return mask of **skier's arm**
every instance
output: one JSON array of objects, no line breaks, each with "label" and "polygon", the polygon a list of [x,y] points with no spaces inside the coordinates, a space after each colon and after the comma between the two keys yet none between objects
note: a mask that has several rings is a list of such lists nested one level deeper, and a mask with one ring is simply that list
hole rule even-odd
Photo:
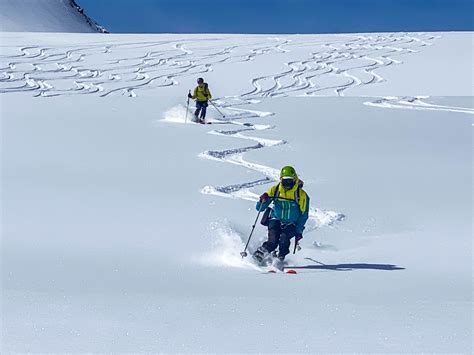
[{"label": "skier's arm", "polygon": [[212,96],[210,91],[208,87],[207,89],[208,97],[206,98],[211,99],[212,99]]},{"label": "skier's arm", "polygon": [[273,186],[267,192],[262,195],[257,203],[256,208],[258,211],[262,211],[266,209],[272,202],[276,192],[276,188],[277,187]]},{"label": "skier's arm", "polygon": [[296,226],[296,233],[298,234],[302,234],[304,229],[305,229],[305,224],[309,217],[309,212],[310,200],[309,196],[306,196],[306,206],[305,210],[300,216],[297,221]]},{"label": "skier's arm", "polygon": [[194,98],[194,101],[197,97],[197,92],[198,88],[196,87],[194,90],[192,97],[193,100]]},{"label": "skier's arm", "polygon": [[262,202],[259,200],[256,205],[256,210],[259,211],[263,211],[271,204],[272,200],[273,199],[269,198],[268,199],[263,202]]}]

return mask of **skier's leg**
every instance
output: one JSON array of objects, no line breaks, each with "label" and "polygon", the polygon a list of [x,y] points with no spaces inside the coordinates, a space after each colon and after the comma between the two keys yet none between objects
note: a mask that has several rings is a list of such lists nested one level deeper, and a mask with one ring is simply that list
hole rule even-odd
[{"label": "skier's leg", "polygon": [[279,242],[281,230],[281,226],[280,221],[276,220],[277,219],[273,219],[269,221],[268,230],[268,237],[267,241],[263,243],[262,247],[266,249],[269,253],[270,252],[274,251],[277,247]]},{"label": "skier's leg", "polygon": [[196,102],[196,109],[194,113],[195,121],[198,121],[199,117],[199,115],[202,109],[202,105],[201,102],[197,101]]},{"label": "skier's leg", "polygon": [[197,120],[199,118],[199,114],[201,110],[200,107],[197,107],[194,113],[195,120]]},{"label": "skier's leg", "polygon": [[261,263],[265,260],[268,255],[268,253],[272,252],[277,248],[281,230],[280,221],[271,219],[269,222],[268,229],[268,237],[267,241],[262,244],[255,252],[253,256],[257,261]]},{"label": "skier's leg", "polygon": [[296,234],[296,228],[295,226],[291,224],[283,227],[279,241],[279,252],[278,257],[283,260],[285,256],[290,253],[289,249],[291,241],[291,238],[295,236]]},{"label": "skier's leg", "polygon": [[278,256],[281,260],[282,259],[289,253],[290,239],[291,237],[284,233],[282,233],[279,242],[279,251]]},{"label": "skier's leg", "polygon": [[205,105],[203,105],[201,111],[201,116],[200,116],[202,120],[204,120],[206,116],[206,114],[207,106]]}]

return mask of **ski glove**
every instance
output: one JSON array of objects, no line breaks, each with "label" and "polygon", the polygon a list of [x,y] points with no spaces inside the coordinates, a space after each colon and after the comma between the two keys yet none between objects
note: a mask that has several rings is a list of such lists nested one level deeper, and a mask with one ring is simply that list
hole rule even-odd
[{"label": "ski glove", "polygon": [[188,94],[188,98],[192,98],[192,96],[189,92]]},{"label": "ski glove", "polygon": [[295,237],[296,243],[299,243],[300,240],[303,239],[303,235],[301,234],[297,234]]},{"label": "ski glove", "polygon": [[265,193],[260,196],[260,202],[266,202],[264,201],[268,200],[269,196],[268,193],[265,192]]}]

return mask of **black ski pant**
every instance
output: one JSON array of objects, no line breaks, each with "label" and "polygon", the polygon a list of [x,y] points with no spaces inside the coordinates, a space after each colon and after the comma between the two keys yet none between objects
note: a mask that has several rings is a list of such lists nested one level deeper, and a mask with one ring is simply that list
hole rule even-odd
[{"label": "black ski pant", "polygon": [[289,249],[291,240],[296,234],[296,226],[293,224],[282,225],[280,221],[276,219],[270,219],[268,227],[268,238],[266,242],[264,242],[262,246],[269,252],[273,252],[278,246],[279,250],[278,256],[283,257],[290,253]]},{"label": "black ski pant", "polygon": [[205,120],[207,107],[208,106],[208,102],[206,101],[196,101],[196,109],[194,115],[197,119],[200,113],[200,118]]}]

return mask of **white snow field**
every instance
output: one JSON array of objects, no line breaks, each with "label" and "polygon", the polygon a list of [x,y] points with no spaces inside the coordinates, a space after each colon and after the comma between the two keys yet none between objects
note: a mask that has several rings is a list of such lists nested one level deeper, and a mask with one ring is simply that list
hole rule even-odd
[{"label": "white snow field", "polygon": [[[329,35],[136,35],[1,33],[0,82],[2,137],[2,353],[30,352],[337,353],[472,353],[472,201],[473,33],[394,33]],[[279,168],[290,163],[296,167],[313,204],[299,253],[288,255],[287,263],[297,274],[267,274],[240,256],[256,216],[255,200],[277,180]],[[193,124],[186,115],[186,95],[200,75],[206,79],[222,116],[211,105],[208,116],[213,125]],[[258,224],[249,248],[253,251],[266,237],[266,229]]]}]

